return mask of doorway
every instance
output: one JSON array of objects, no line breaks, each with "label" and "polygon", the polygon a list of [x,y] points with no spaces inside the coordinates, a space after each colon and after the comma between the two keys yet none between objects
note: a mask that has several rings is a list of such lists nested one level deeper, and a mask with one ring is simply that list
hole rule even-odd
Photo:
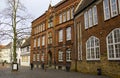
[{"label": "doorway", "polygon": [[52,52],[50,50],[48,53],[48,64],[50,68],[52,64]]}]

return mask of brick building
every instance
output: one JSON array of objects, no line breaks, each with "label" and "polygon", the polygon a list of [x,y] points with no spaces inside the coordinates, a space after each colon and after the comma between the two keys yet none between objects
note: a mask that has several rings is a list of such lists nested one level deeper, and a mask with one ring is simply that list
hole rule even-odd
[{"label": "brick building", "polygon": [[76,44],[75,53],[76,57],[72,62],[72,69],[76,69],[78,71],[86,73],[102,74],[110,76],[114,78],[120,78],[120,0],[90,0],[88,3],[88,0],[81,0],[75,11],[75,15],[74,13],[75,19],[74,21],[75,25],[75,46]]},{"label": "brick building", "polygon": [[35,67],[39,67],[42,63],[44,63],[50,67],[56,66],[56,68],[63,69],[65,69],[66,66],[70,66],[71,64],[71,62],[72,56],[70,55],[74,54],[74,46],[73,48],[74,42],[74,25],[73,18],[74,10],[79,2],[81,0],[63,0],[54,6],[49,5],[49,7],[47,11],[42,15],[38,18],[33,21],[32,24],[32,30],[31,47],[31,62],[33,62],[35,66]]}]

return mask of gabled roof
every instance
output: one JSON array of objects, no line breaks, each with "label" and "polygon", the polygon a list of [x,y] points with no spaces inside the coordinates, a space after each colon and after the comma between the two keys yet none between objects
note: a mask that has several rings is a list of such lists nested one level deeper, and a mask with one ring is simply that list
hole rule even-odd
[{"label": "gabled roof", "polygon": [[28,46],[30,46],[30,38],[31,37],[27,38],[23,44],[22,43],[21,48]]},{"label": "gabled roof", "polygon": [[81,0],[78,6],[77,7],[77,8],[74,15],[75,16],[80,13],[92,4],[97,1],[99,0]]}]

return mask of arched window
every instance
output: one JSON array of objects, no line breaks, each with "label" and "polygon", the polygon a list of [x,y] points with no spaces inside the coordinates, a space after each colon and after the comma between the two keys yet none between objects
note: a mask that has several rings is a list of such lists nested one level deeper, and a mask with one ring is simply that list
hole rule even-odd
[{"label": "arched window", "polygon": [[67,49],[66,52],[66,61],[69,62],[71,61],[71,49]]},{"label": "arched window", "polygon": [[93,36],[92,36],[87,40],[86,45],[86,59],[89,60],[100,60],[100,46],[99,39]]},{"label": "arched window", "polygon": [[58,60],[59,62],[63,61],[63,51],[59,50],[58,53]]},{"label": "arched window", "polygon": [[107,36],[107,45],[108,59],[111,60],[120,60],[120,28],[118,28],[114,30]]}]

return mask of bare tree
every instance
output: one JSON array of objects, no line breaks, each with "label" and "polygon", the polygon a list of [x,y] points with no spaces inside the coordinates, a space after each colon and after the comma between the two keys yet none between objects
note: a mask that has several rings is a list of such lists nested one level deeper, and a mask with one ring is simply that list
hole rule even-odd
[{"label": "bare tree", "polygon": [[31,31],[30,27],[30,23],[29,25],[28,21],[29,23],[32,18],[31,15],[27,14],[26,12],[27,12],[25,7],[24,6],[20,1],[21,0],[7,0],[7,6],[4,10],[0,12],[0,37],[1,41],[4,40],[12,39],[13,41],[13,61],[16,63],[17,62],[16,55],[17,40],[27,35],[30,35],[30,29]]}]

